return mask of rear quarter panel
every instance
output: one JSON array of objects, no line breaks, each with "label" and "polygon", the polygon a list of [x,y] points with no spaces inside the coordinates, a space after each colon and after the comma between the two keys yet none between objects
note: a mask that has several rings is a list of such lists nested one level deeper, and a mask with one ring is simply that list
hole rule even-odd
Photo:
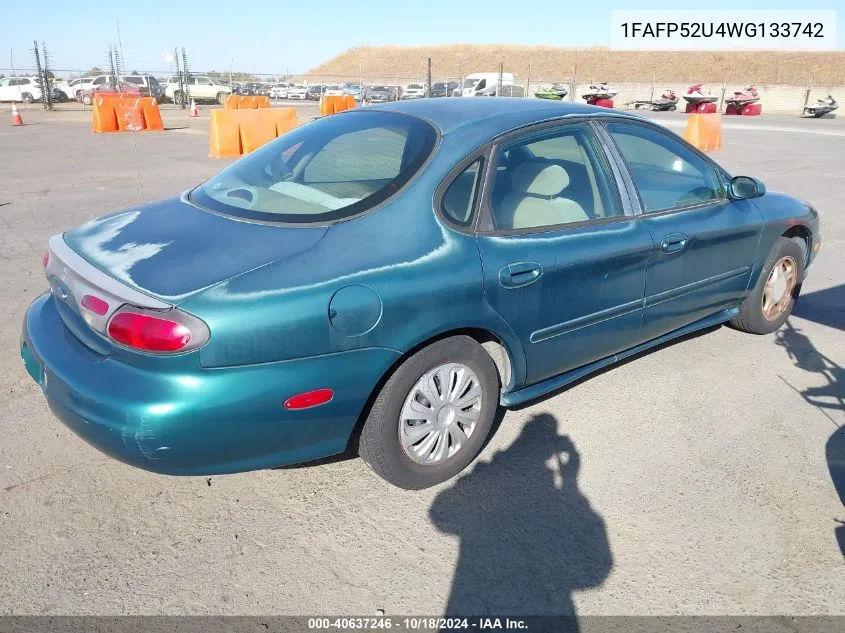
[{"label": "rear quarter panel", "polygon": [[210,342],[201,349],[201,364],[206,367],[234,366],[300,358],[363,348],[386,348],[402,353],[447,331],[469,328],[485,328],[503,341],[511,353],[513,379],[518,379],[524,370],[520,345],[509,326],[483,302],[481,261],[474,236],[462,234],[441,224],[432,208],[433,192],[449,169],[463,157],[463,153],[451,159],[434,160],[425,173],[387,205],[368,214],[332,226],[315,246],[290,258],[234,278],[185,300],[180,307],[205,319],[212,333]]}]

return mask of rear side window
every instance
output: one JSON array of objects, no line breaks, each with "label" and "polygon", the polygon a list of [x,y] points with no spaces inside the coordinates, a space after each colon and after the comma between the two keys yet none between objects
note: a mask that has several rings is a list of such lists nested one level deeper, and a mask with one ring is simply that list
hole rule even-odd
[{"label": "rear side window", "polygon": [[477,197],[483,170],[483,160],[480,158],[472,163],[451,182],[443,195],[441,206],[443,214],[454,223],[465,227],[470,225],[473,217],[473,211]]},{"label": "rear side window", "polygon": [[724,194],[721,182],[712,166],[680,141],[654,130],[639,125],[616,123],[608,123],[606,127],[622,154],[638,192],[644,212],[648,213],[701,204],[721,199]]},{"label": "rear side window", "polygon": [[232,216],[265,221],[289,223],[307,223],[337,221],[365,211],[387,199],[414,176],[432,153],[437,137],[436,128],[421,119],[397,113],[362,110],[323,118],[298,128],[248,155],[194,190],[190,198],[201,206]]},{"label": "rear side window", "polygon": [[531,230],[604,219],[622,215],[622,210],[609,184],[604,161],[591,133],[582,125],[574,124],[530,135],[507,146],[499,153],[493,185],[491,205],[496,228],[500,230]]}]

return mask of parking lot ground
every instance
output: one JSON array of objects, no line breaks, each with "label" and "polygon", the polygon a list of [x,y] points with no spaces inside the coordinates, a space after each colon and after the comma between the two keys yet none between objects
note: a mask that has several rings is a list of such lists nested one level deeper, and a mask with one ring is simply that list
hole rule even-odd
[{"label": "parking lot ground", "polygon": [[175,478],[138,471],[99,454],[55,420],[23,367],[17,344],[26,305],[47,288],[39,262],[48,237],[105,212],[183,191],[229,163],[208,158],[207,119],[191,120],[180,111],[165,117],[169,132],[94,136],[88,119],[29,113],[21,129],[0,124],[0,590],[0,614],[377,614],[440,614],[446,607],[457,612],[620,614],[844,614],[841,553],[834,532],[845,514],[828,472],[825,446],[845,421],[845,140],[838,125],[820,121],[829,135],[784,130],[809,124],[785,119],[726,125],[723,148],[713,155],[731,171],[760,177],[769,186],[810,200],[821,213],[823,244],[794,315],[777,335],[754,337],[722,326],[657,349],[504,416],[502,424],[476,463],[456,480],[422,492],[403,492],[379,480],[359,459],[226,476]]}]

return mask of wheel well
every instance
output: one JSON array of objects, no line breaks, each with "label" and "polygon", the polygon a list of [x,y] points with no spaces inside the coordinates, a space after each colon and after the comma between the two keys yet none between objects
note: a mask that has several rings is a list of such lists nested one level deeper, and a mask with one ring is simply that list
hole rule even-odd
[{"label": "wheel well", "polygon": [[399,356],[384,373],[374,387],[361,413],[351,434],[345,453],[350,453],[354,451],[363,425],[367,418],[375,400],[385,383],[402,363],[421,349],[441,340],[452,336],[465,335],[475,339],[491,357],[496,367],[502,388],[507,387],[512,379],[512,362],[509,351],[502,341],[490,331],[480,328],[463,328],[444,332],[423,341]]},{"label": "wheel well", "polygon": [[811,252],[812,244],[812,236],[810,231],[805,225],[794,225],[784,232],[781,236],[789,239],[797,237],[802,239],[805,243],[805,260],[804,265],[806,265]]}]

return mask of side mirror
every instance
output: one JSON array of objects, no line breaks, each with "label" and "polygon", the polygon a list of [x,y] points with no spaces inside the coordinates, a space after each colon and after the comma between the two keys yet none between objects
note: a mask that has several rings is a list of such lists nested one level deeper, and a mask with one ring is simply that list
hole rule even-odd
[{"label": "side mirror", "polygon": [[730,181],[729,188],[729,194],[732,199],[740,200],[759,197],[766,193],[765,185],[759,180],[755,178],[746,176],[736,176]]}]

